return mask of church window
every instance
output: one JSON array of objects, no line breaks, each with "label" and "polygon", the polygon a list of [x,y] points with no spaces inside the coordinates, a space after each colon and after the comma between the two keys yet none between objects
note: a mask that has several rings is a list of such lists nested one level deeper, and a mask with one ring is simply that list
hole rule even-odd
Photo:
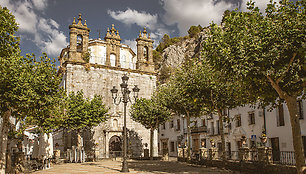
[{"label": "church window", "polygon": [[127,68],[128,65],[126,59],[126,55],[121,55],[120,58],[120,63],[122,68]]},{"label": "church window", "polygon": [[103,51],[103,53],[101,59],[101,64],[104,65],[105,65],[106,59],[106,49],[104,46]]},{"label": "church window", "polygon": [[111,66],[115,67],[113,66],[115,66],[116,56],[115,54],[111,54],[110,56],[110,60]]},{"label": "church window", "polygon": [[129,57],[129,67],[130,69],[134,69],[133,59],[130,55]]}]

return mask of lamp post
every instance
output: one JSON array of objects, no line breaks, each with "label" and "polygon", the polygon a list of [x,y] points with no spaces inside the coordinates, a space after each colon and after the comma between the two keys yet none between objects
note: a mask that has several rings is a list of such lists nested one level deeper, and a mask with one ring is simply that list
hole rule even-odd
[{"label": "lamp post", "polygon": [[[118,97],[118,90],[114,85],[112,89],[111,88],[112,97],[114,104],[119,105],[122,101],[124,104],[124,132],[123,149],[123,157],[122,168],[121,172],[129,172],[127,161],[127,138],[126,119],[126,107],[128,102],[131,102],[129,95],[131,91],[128,89],[128,85],[127,83],[129,78],[125,73],[122,77],[122,83],[120,84],[122,96],[120,97],[118,102],[116,102]],[[140,89],[139,89],[136,84],[133,89],[134,94],[133,98],[134,96],[135,102],[138,97],[138,93]]]}]

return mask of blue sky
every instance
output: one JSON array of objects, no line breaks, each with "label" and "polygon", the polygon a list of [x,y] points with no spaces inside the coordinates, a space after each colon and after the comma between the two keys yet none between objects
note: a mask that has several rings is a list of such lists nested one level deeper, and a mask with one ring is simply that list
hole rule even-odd
[{"label": "blue sky", "polygon": [[[128,44],[133,49],[135,49],[135,40],[141,30],[146,27],[154,40],[156,46],[164,34],[168,34],[173,37],[186,35],[188,30],[191,25],[199,25],[206,26],[212,21],[219,23],[223,13],[227,9],[232,10],[236,8],[242,10],[246,10],[245,4],[249,0],[0,0],[0,5],[9,8],[16,17],[16,20],[19,25],[19,30],[18,34],[21,39],[21,44],[22,54],[33,53],[39,56],[42,52],[46,52],[50,57],[58,57],[62,48],[66,47],[69,42],[69,30],[68,26],[73,22],[73,16],[77,18],[79,13],[82,13],[82,19],[87,21],[87,25],[91,29],[90,38],[94,39],[98,38],[98,30],[101,30],[101,38],[104,38],[107,28],[114,24],[116,29],[118,29],[123,43]],[[255,0],[256,4],[262,9],[264,9],[268,0]]]}]

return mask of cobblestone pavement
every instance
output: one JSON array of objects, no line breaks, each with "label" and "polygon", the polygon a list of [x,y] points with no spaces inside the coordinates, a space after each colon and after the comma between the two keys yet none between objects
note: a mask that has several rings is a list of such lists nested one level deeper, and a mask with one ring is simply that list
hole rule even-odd
[{"label": "cobblestone pavement", "polygon": [[[179,174],[230,174],[239,173],[231,171],[219,169],[214,167],[209,167],[193,165],[175,161],[154,161],[144,160],[140,161],[134,160],[129,160],[128,163],[130,173],[132,174],[136,173],[141,174],[155,174],[159,173],[164,174],[168,174],[172,173]],[[120,173],[121,167],[121,161],[104,160],[97,162],[75,163],[70,163],[58,165],[53,165],[50,169],[37,171],[32,174],[35,174],[82,174],[86,173],[103,174],[115,174]]]}]

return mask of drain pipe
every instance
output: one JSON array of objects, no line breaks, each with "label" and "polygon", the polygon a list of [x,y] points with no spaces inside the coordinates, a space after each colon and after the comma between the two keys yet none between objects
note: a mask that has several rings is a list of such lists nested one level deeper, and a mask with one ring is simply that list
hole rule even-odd
[{"label": "drain pipe", "polygon": [[265,107],[263,107],[263,111],[264,125],[264,129],[266,136],[267,134],[266,121],[266,116]]}]

